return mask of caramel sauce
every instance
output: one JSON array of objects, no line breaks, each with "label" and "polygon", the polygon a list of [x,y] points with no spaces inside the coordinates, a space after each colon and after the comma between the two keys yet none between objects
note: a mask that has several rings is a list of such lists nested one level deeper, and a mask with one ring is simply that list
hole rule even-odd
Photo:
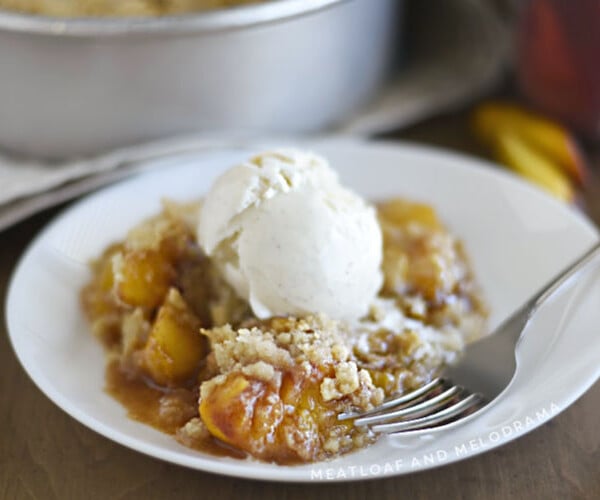
[{"label": "caramel sauce", "polygon": [[[192,390],[178,388],[174,389],[159,388],[129,373],[121,368],[118,361],[111,361],[106,368],[106,392],[126,408],[129,418],[150,426],[167,434],[172,435],[179,441],[178,431],[185,423],[198,414],[197,401],[197,394]],[[231,447],[211,436],[207,436],[193,441],[187,440],[181,443],[198,451],[217,456],[241,459],[247,458],[247,454]],[[174,411],[165,411],[165,401],[169,402]]]}]

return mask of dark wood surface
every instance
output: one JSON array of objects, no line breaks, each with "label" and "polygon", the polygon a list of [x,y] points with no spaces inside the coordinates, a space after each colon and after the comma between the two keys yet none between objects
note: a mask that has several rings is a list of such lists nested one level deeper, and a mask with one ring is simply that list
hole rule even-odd
[{"label": "dark wood surface", "polygon": [[[576,403],[556,418],[520,439],[485,454],[434,470],[396,478],[343,484],[278,484],[234,479],[203,473],[164,463],[129,450],[92,432],[62,412],[35,387],[20,366],[9,344],[4,319],[0,324],[0,499],[114,499],[137,498],[217,499],[221,498],[300,499],[317,498],[350,500],[368,498],[373,500],[441,498],[448,499],[600,499],[600,386],[599,382]],[[469,136],[464,115],[458,114],[439,118],[390,137],[436,144],[477,154],[482,153]],[[57,211],[52,210],[28,220],[0,234],[0,301],[3,305],[10,274],[26,244]],[[588,209],[594,219],[600,223],[600,189],[595,181],[590,185],[585,196]]]}]

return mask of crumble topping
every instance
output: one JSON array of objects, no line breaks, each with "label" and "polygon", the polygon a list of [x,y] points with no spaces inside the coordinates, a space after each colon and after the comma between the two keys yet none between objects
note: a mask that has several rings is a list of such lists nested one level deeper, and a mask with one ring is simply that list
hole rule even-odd
[{"label": "crumble topping", "polygon": [[[321,382],[320,391],[324,401],[329,401],[334,399],[338,399],[351,394],[357,390],[360,386],[359,379],[359,374],[357,366],[355,362],[341,362],[334,367],[335,376],[326,378]],[[366,370],[362,370],[361,373],[363,380],[367,386],[372,386],[371,378]]]}]

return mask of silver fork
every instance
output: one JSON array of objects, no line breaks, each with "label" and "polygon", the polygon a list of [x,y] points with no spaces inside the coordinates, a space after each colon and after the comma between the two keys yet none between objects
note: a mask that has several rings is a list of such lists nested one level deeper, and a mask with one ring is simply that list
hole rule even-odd
[{"label": "silver fork", "polygon": [[507,319],[490,335],[468,346],[459,363],[446,369],[443,378],[436,378],[425,385],[411,392],[385,401],[382,405],[365,412],[339,414],[338,420],[354,419],[354,425],[370,427],[372,431],[379,433],[396,434],[454,425],[459,421],[485,407],[501,394],[514,377],[516,370],[516,361],[515,352],[528,322],[539,307],[563,286],[568,279],[584,268],[600,253],[600,241],[553,279]]}]

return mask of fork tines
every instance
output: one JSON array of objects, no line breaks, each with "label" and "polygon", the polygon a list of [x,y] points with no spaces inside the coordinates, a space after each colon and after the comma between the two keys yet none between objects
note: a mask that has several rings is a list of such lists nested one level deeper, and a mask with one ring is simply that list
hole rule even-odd
[{"label": "fork tines", "polygon": [[452,421],[482,406],[484,402],[483,396],[479,394],[472,394],[460,386],[453,385],[450,381],[440,378],[436,378],[427,384],[407,394],[387,400],[381,405],[365,412],[339,414],[338,420],[354,419],[354,425],[363,426],[369,426],[375,432],[390,434],[433,427]]}]

